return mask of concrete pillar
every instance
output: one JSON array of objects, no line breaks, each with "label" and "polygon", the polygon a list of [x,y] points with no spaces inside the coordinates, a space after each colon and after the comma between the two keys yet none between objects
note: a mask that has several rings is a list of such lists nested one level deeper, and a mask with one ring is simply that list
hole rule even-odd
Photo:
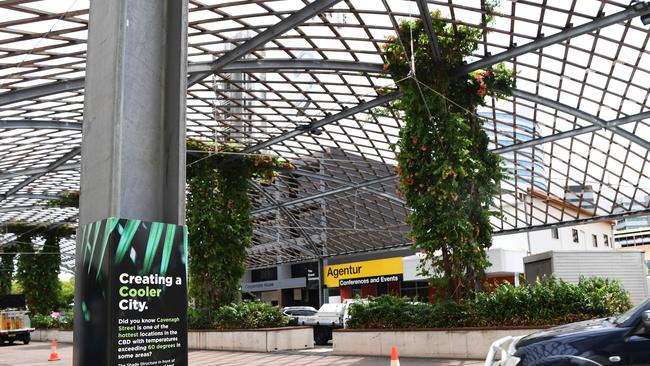
[{"label": "concrete pillar", "polygon": [[[76,254],[75,333],[74,366],[114,365],[127,356],[142,361],[156,360],[179,366],[187,366],[186,295],[187,232],[185,226],[185,115],[187,50],[187,0],[102,0],[91,2],[88,39],[81,169],[80,222]],[[118,340],[127,336],[119,324],[145,324],[155,318],[172,318],[164,326],[177,336],[167,349],[151,351],[148,357],[118,349]],[[125,284],[122,275],[157,276],[174,281],[155,284],[158,293],[125,295],[118,289]]]},{"label": "concrete pillar", "polygon": [[86,77],[81,172],[80,226],[110,217],[131,218],[184,225],[185,163],[185,130],[187,1],[171,0],[104,0],[91,2]]}]

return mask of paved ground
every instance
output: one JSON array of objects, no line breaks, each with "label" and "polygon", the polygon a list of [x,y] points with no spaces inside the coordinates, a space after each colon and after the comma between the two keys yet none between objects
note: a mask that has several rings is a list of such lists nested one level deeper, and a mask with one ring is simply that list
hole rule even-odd
[{"label": "paved ground", "polygon": [[[331,354],[331,348],[315,348],[317,349],[284,353],[258,353],[236,352],[202,351],[190,351],[189,356],[189,364],[193,366],[257,366],[282,366],[286,365],[297,366],[322,366],[326,365],[347,366],[369,366],[384,365],[388,366],[390,362],[389,358],[335,356]],[[47,361],[50,351],[50,343],[33,342],[28,345],[6,345],[0,346],[0,366],[15,366],[19,365],[42,366],[72,366],[72,345],[59,344],[58,350],[61,361],[55,363]],[[449,360],[418,359],[400,358],[401,366],[480,366],[483,362],[475,361]]]}]

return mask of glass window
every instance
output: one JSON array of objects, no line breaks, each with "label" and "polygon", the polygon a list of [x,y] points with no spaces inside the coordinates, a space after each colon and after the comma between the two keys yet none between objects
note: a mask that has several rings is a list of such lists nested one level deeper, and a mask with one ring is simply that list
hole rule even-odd
[{"label": "glass window", "polygon": [[552,228],[551,230],[552,238],[555,239],[559,239],[559,232],[558,228]]},{"label": "glass window", "polygon": [[597,236],[598,235],[592,234],[592,243],[593,247],[598,247],[598,240]]},{"label": "glass window", "polygon": [[609,237],[607,234],[603,234],[603,238],[604,244],[607,248],[608,247],[610,246]]},{"label": "glass window", "polygon": [[429,293],[429,287],[427,281],[410,281],[406,282],[401,282],[401,295],[417,299],[415,301],[427,302],[428,297]]},{"label": "glass window", "polygon": [[305,263],[295,264],[291,265],[291,277],[294,278],[306,277],[311,278],[318,278],[318,262],[311,262],[309,263]]},{"label": "glass window", "polygon": [[257,282],[270,281],[277,280],[277,267],[270,267],[272,268],[257,269],[251,271],[251,282]]},{"label": "glass window", "polygon": [[572,229],[572,238],[574,243],[579,243],[579,239],[578,230],[576,229]]}]

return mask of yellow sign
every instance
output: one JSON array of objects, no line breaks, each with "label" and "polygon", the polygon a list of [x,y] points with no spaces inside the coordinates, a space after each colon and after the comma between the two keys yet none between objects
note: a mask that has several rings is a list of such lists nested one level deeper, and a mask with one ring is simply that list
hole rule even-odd
[{"label": "yellow sign", "polygon": [[342,264],[326,266],[324,268],[324,285],[330,288],[334,288],[339,287],[339,281],[347,279],[372,277],[386,275],[403,274],[402,257],[391,258]]}]

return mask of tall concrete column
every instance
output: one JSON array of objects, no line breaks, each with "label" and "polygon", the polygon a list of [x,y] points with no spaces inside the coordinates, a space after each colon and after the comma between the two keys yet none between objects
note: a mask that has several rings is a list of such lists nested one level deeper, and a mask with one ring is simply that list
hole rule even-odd
[{"label": "tall concrete column", "polygon": [[180,224],[184,224],[185,158],[185,129],[187,0],[103,0],[91,2],[85,96],[81,172],[80,226],[109,217],[131,218]]},{"label": "tall concrete column", "polygon": [[80,223],[76,254],[75,335],[74,366],[141,364],[187,365],[187,231],[185,225],[185,105],[187,82],[187,0],[99,0],[91,2],[87,58],[81,170]]}]

